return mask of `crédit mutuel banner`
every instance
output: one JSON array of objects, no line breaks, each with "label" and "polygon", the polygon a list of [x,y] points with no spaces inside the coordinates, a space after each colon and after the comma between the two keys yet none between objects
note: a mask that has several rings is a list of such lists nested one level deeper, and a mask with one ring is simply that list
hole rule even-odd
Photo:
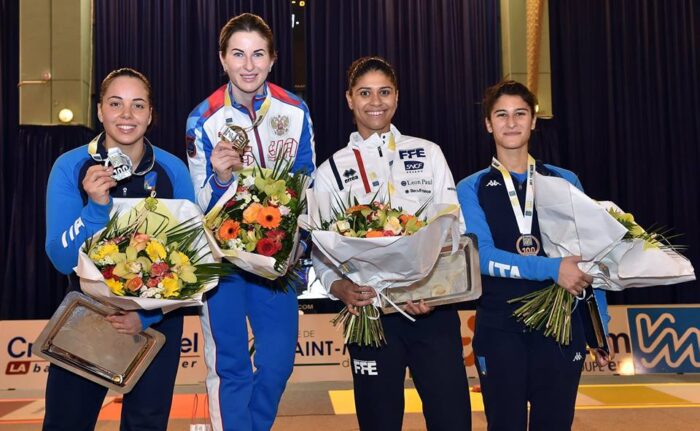
[{"label": "cr\u00e9dit mutuel banner", "polygon": [[[611,316],[608,341],[616,356],[609,365],[601,369],[589,355],[585,357],[583,366],[585,375],[624,375],[654,373],[696,373],[700,372],[700,307],[645,306],[641,307],[611,306],[609,310]],[[291,381],[296,382],[351,380],[351,365],[341,333],[330,324],[332,314],[304,314],[300,316],[295,368]],[[0,389],[42,389],[45,385],[48,362],[32,355],[32,343],[47,322],[43,320],[26,321],[0,321]],[[182,385],[203,383],[206,372],[206,367],[203,359],[204,341],[198,318],[194,316],[186,316],[181,345],[181,356],[177,384]],[[471,345],[475,320],[473,311],[460,311],[465,364],[470,377],[477,377]]]}]

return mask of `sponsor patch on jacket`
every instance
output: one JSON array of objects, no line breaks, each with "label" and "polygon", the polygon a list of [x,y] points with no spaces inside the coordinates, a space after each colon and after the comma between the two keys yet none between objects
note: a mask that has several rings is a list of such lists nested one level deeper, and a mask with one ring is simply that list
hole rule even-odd
[{"label": "sponsor patch on jacket", "polygon": [[424,168],[424,162],[416,161],[403,161],[404,165],[405,171],[409,172],[413,172],[420,171]]},{"label": "sponsor patch on jacket", "polygon": [[399,150],[399,155],[401,160],[406,159],[420,158],[424,158],[426,157],[425,150],[424,148],[412,148],[414,149]]}]

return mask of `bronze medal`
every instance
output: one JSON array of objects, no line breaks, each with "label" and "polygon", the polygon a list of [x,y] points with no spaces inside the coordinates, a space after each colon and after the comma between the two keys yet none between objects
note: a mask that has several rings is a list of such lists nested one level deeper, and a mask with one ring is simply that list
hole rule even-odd
[{"label": "bronze medal", "polygon": [[525,234],[520,236],[516,241],[515,247],[517,251],[520,255],[527,256],[535,256],[539,254],[540,248],[540,243],[538,239],[534,236],[529,234]]},{"label": "bronze medal", "polygon": [[246,131],[241,127],[234,125],[225,125],[219,133],[220,138],[224,141],[232,144],[234,149],[242,153],[244,152],[249,143],[249,139]]}]

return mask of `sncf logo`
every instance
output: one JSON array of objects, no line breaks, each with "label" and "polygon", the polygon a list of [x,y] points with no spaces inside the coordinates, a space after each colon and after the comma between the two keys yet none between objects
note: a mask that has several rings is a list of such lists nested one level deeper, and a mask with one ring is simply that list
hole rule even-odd
[{"label": "sncf logo", "polygon": [[404,166],[406,171],[415,171],[422,170],[424,166],[424,162],[414,161],[416,162],[410,161],[404,161]]},{"label": "sncf logo", "polygon": [[700,366],[700,330],[697,318],[700,308],[694,307],[685,308],[628,308],[628,319],[631,331],[632,346],[636,373],[696,372]]},{"label": "sncf logo", "polygon": [[413,148],[415,149],[399,150],[399,155],[401,160],[402,159],[424,158],[426,157],[425,153],[425,149],[421,148]]}]

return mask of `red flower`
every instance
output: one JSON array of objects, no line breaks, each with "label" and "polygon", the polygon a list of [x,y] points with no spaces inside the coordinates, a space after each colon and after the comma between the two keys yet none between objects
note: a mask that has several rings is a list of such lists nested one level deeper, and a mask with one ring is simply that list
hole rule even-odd
[{"label": "red flower", "polygon": [[113,272],[115,265],[104,267],[101,272],[105,280],[110,279],[119,280],[119,277],[114,275]]},{"label": "red flower", "polygon": [[229,208],[235,206],[237,202],[236,200],[232,198],[224,205],[224,208]]},{"label": "red flower", "polygon": [[150,288],[157,287],[158,284],[162,281],[163,277],[150,277],[146,284]]},{"label": "red flower", "polygon": [[279,251],[282,247],[281,243],[270,238],[263,238],[259,240],[256,246],[256,251],[261,255],[270,257]]},{"label": "red flower", "polygon": [[296,191],[291,188],[287,188],[286,190],[289,195],[293,198],[296,198],[298,196],[296,192]]},{"label": "red flower", "polygon": [[165,275],[169,270],[169,266],[167,263],[163,262],[158,262],[160,263],[156,263],[151,266],[151,270],[150,272],[152,277],[159,277]]},{"label": "red flower", "polygon": [[283,230],[277,229],[274,230],[266,231],[265,235],[266,237],[271,239],[276,242],[280,242],[281,240],[285,238],[286,234]]},{"label": "red flower", "polygon": [[383,236],[387,237],[396,236],[393,232],[388,230],[384,230],[383,232]]}]

